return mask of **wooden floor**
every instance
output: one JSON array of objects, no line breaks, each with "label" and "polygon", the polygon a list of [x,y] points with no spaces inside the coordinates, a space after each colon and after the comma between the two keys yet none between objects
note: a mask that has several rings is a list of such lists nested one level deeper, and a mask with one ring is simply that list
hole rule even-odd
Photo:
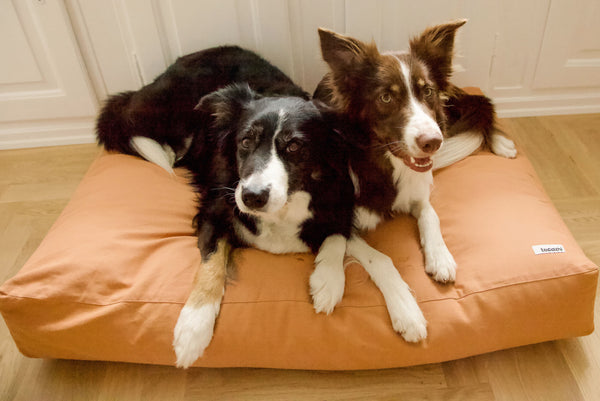
[{"label": "wooden floor", "polygon": [[[586,337],[563,340],[502,351],[451,362],[408,368],[377,371],[339,372],[288,371],[261,369],[192,369],[185,371],[167,367],[125,364],[27,359],[17,351],[4,322],[0,320],[0,400],[344,400],[536,400],[545,401],[600,400],[600,331]],[[504,120],[505,127],[532,161],[546,189],[572,232],[586,253],[596,264],[600,264],[600,114],[592,115],[525,118]],[[65,147],[0,151],[0,283],[15,275],[40,242],[64,206],[98,151],[94,144]],[[600,323],[598,297],[596,303],[596,323]]]}]

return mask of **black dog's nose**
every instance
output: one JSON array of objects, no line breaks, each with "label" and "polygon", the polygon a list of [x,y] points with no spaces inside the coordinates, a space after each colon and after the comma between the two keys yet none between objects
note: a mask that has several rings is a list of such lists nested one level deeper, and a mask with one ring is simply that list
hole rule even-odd
[{"label": "black dog's nose", "polygon": [[257,191],[254,191],[248,188],[242,188],[242,200],[245,205],[250,209],[258,210],[264,207],[267,203],[269,199],[269,188],[264,188]]}]

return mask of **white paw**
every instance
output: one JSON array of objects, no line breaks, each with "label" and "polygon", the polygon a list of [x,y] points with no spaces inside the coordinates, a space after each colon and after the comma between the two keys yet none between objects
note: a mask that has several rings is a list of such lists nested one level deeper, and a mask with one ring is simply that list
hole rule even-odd
[{"label": "white paw", "polygon": [[177,367],[187,368],[203,355],[204,351],[212,339],[214,328],[216,318],[219,312],[220,306],[219,302],[212,304],[205,304],[196,309],[185,305],[180,314],[174,330],[174,338],[173,345],[177,359],[176,362]]},{"label": "white paw", "polygon": [[434,280],[443,283],[454,282],[456,277],[456,269],[457,265],[453,257],[444,245],[432,252],[426,254],[426,262],[425,271],[432,276]]},{"label": "white paw", "polygon": [[310,286],[310,292],[313,299],[313,304],[316,312],[319,313],[323,312],[329,315],[333,311],[335,307],[341,300],[343,296],[345,283],[345,276],[343,268],[334,268],[324,264],[317,264],[314,271],[311,275],[309,280]]},{"label": "white paw", "polygon": [[425,319],[417,319],[410,321],[406,319],[403,321],[392,321],[393,326],[395,331],[399,332],[405,341],[414,343],[419,342],[423,340],[427,337],[427,323]]},{"label": "white paw", "polygon": [[411,302],[406,302],[399,308],[389,309],[393,327],[395,331],[401,334],[405,341],[414,343],[423,340],[427,337],[427,322],[413,297]]},{"label": "white paw", "polygon": [[492,151],[494,154],[508,158],[515,158],[517,154],[516,146],[512,140],[502,135],[498,134],[492,134],[491,138],[491,142],[490,146]]}]

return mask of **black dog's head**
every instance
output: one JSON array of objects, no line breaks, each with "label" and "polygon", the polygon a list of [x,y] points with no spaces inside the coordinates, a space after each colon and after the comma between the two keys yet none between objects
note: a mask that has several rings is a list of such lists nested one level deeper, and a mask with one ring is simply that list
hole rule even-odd
[{"label": "black dog's head", "polygon": [[293,199],[303,198],[305,202],[295,202],[294,205],[303,204],[303,214],[308,213],[308,202],[313,194],[310,189],[333,169],[342,167],[336,166],[335,155],[330,155],[331,138],[337,134],[327,116],[315,103],[295,97],[262,97],[254,92],[246,85],[232,85],[203,97],[197,108],[214,115],[213,131],[220,152],[235,154],[235,165],[228,166],[229,170],[237,169],[237,174],[229,179],[235,187],[235,203],[242,212],[266,217],[278,213]]}]

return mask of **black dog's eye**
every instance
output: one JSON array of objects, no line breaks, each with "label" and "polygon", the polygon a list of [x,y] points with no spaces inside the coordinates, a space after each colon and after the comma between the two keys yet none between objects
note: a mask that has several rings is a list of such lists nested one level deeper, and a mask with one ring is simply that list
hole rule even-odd
[{"label": "black dog's eye", "polygon": [[251,137],[244,137],[241,141],[241,147],[246,149],[249,148],[253,140]]},{"label": "black dog's eye", "polygon": [[253,124],[242,133],[243,137],[241,139],[239,143],[241,148],[248,149],[254,143],[258,141],[259,138],[263,131],[263,127],[259,125]]},{"label": "black dog's eye", "polygon": [[387,104],[391,102],[392,101],[392,97],[391,94],[386,92],[387,93],[382,94],[379,99],[380,99],[380,101]]},{"label": "black dog's eye", "polygon": [[425,86],[423,90],[425,97],[431,97],[434,93],[434,89],[430,86]]},{"label": "black dog's eye", "polygon": [[289,143],[286,148],[286,152],[291,153],[293,153],[297,151],[301,148],[301,144],[300,143],[296,141],[293,141]]}]

